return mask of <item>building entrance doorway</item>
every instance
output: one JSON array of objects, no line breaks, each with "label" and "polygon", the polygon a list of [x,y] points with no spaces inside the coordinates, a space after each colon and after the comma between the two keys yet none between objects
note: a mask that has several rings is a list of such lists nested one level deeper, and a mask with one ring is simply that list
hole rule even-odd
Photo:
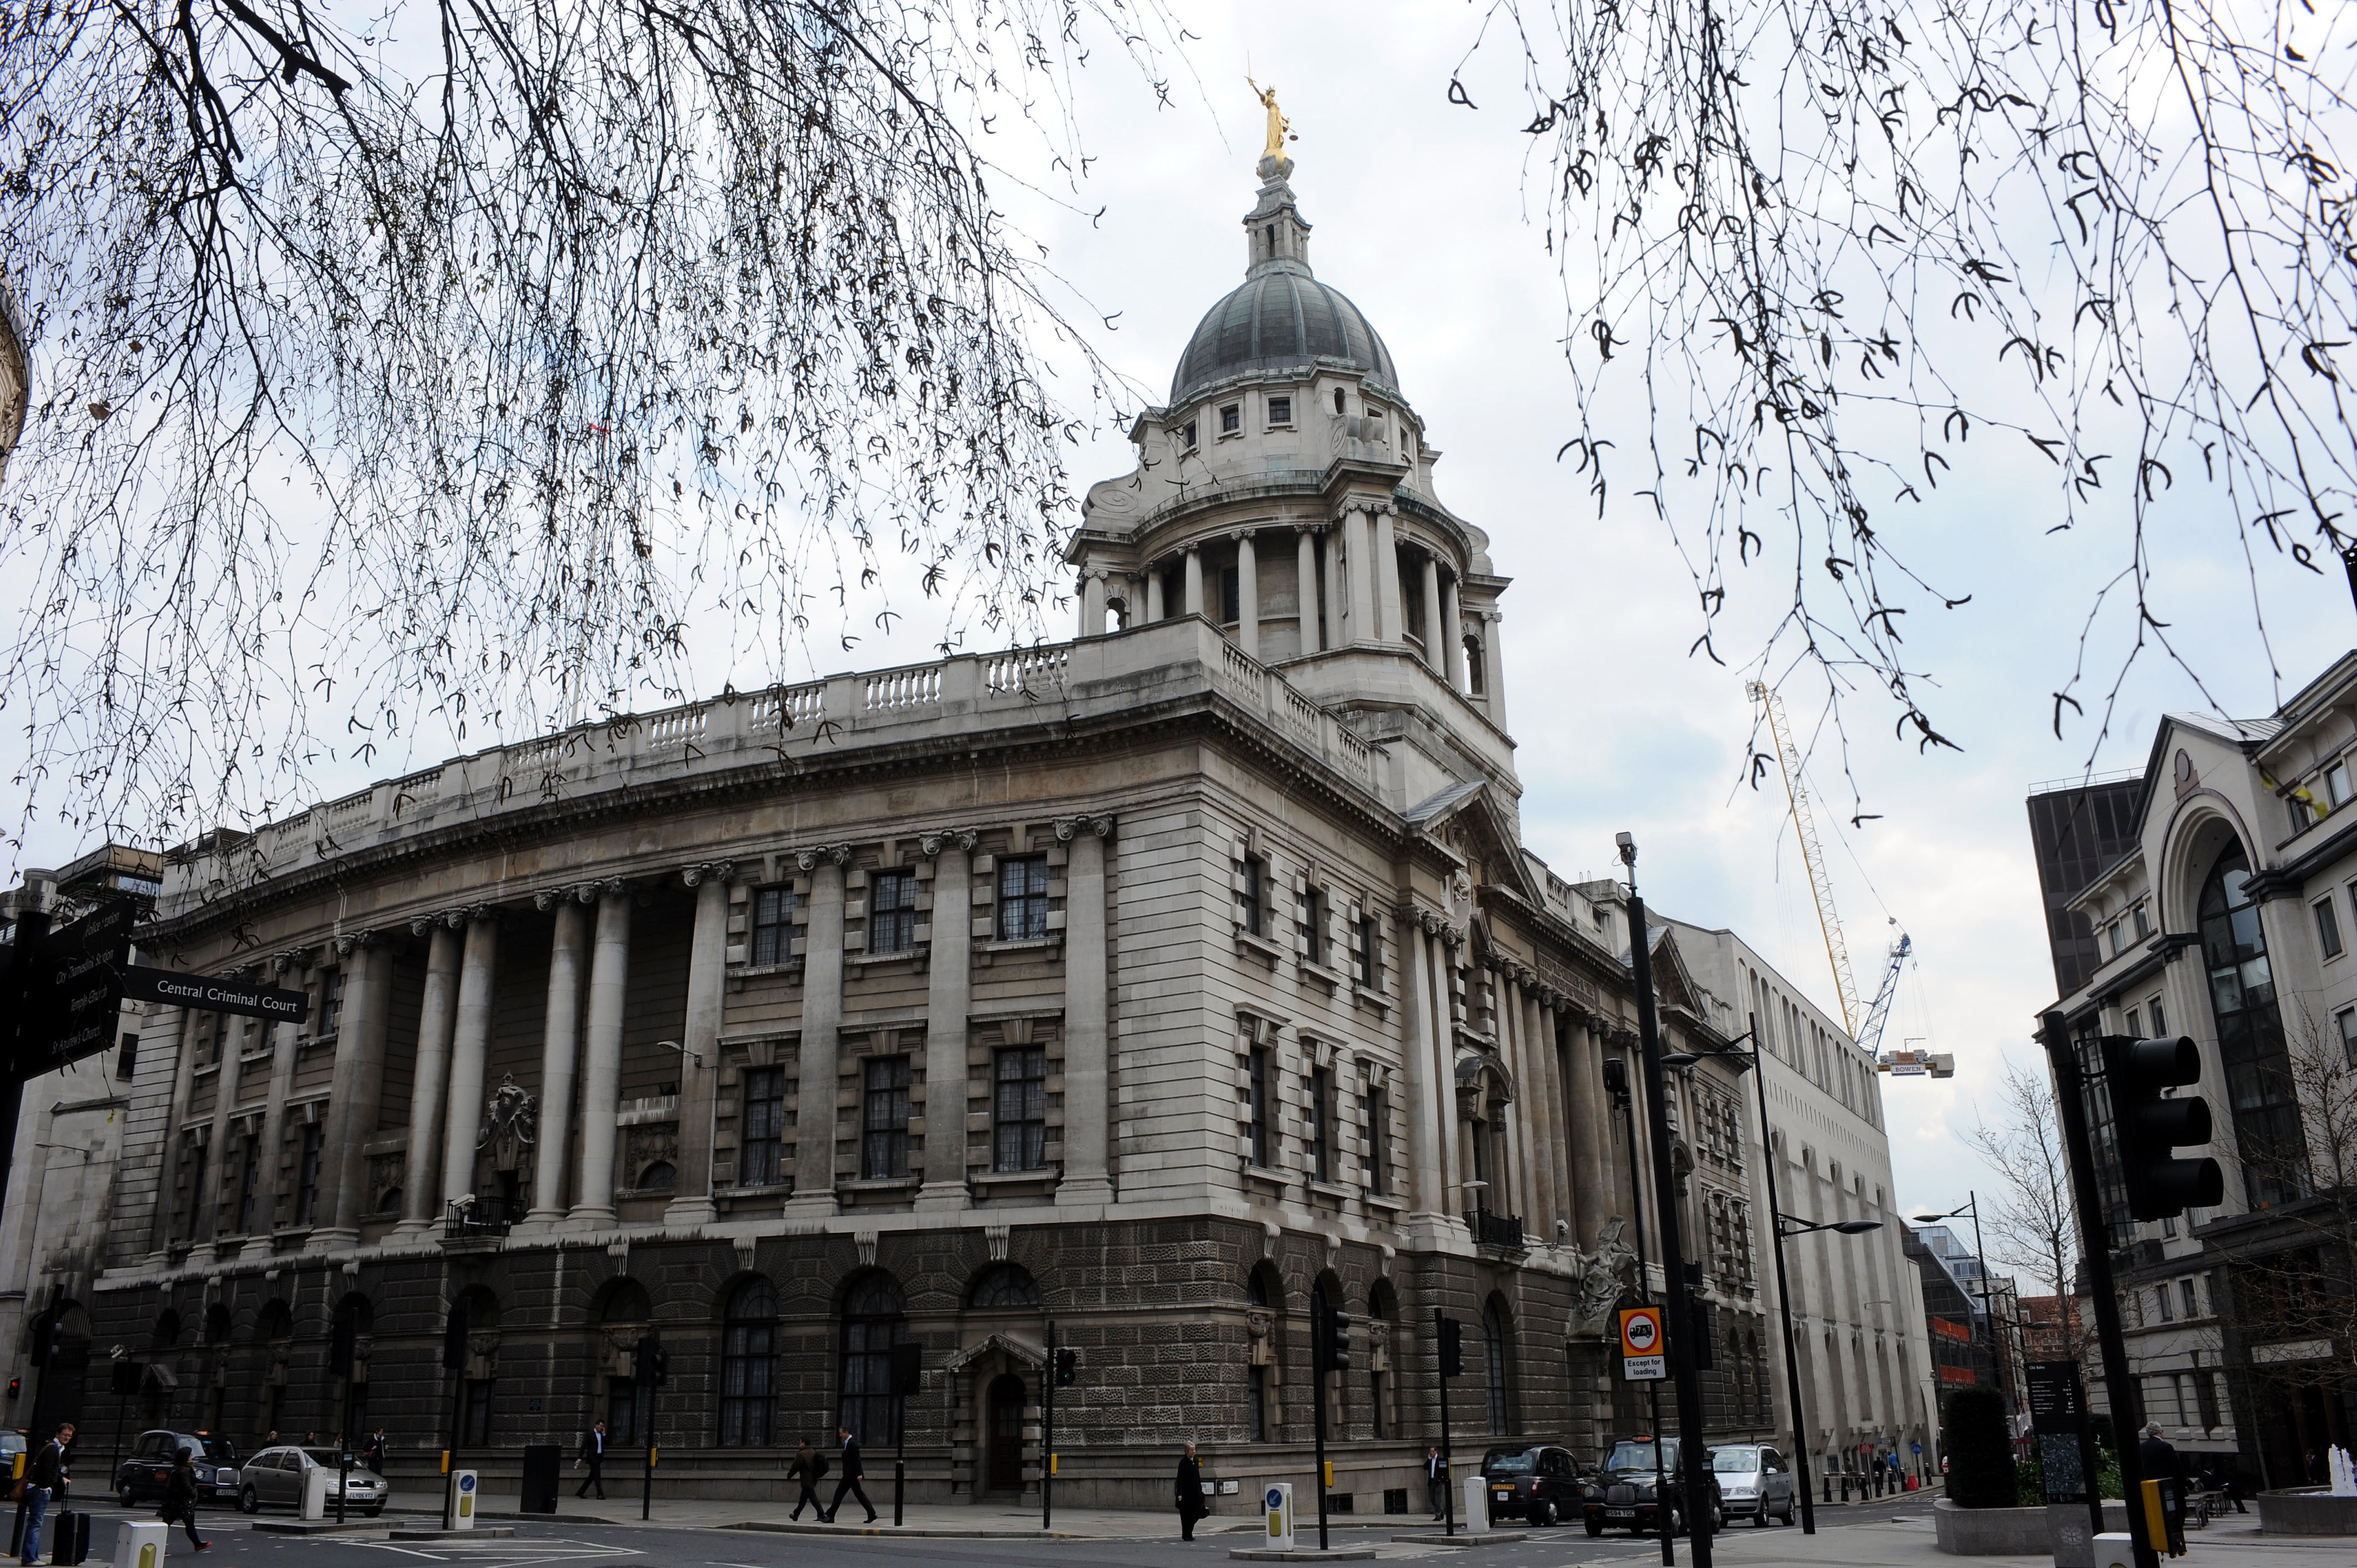
[{"label": "building entrance doorway", "polygon": [[1023,1486],[1023,1416],[1027,1395],[1026,1382],[1020,1377],[1006,1373],[991,1381],[987,1397],[988,1444],[986,1485],[990,1490],[1019,1492]]}]

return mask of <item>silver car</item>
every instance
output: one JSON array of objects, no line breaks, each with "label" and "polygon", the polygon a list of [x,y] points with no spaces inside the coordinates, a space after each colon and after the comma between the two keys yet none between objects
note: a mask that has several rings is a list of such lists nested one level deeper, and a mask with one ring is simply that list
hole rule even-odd
[{"label": "silver car", "polygon": [[1713,1468],[1721,1486],[1726,1517],[1730,1520],[1749,1516],[1756,1526],[1764,1527],[1771,1517],[1789,1526],[1795,1519],[1796,1498],[1794,1482],[1789,1464],[1774,1446],[1759,1444],[1727,1444],[1715,1446],[1712,1453]]},{"label": "silver car", "polygon": [[[250,1458],[242,1470],[238,1504],[242,1511],[251,1516],[264,1507],[285,1507],[301,1510],[307,1471],[324,1469],[331,1473],[327,1487],[327,1507],[331,1515],[337,1505],[336,1483],[332,1477],[346,1458],[334,1448],[286,1445],[266,1449]],[[390,1495],[387,1483],[352,1459],[344,1500],[346,1511],[372,1517],[381,1512]]]}]

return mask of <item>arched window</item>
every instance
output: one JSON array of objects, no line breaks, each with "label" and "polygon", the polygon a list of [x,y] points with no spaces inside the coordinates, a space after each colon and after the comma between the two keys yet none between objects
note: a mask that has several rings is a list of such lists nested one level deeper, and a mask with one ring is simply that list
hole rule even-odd
[{"label": "arched window", "polygon": [[892,1444],[897,1438],[897,1402],[890,1394],[890,1349],[908,1337],[900,1289],[889,1275],[876,1270],[856,1280],[844,1300],[841,1369],[841,1422],[862,1444],[873,1446]]},{"label": "arched window", "polygon": [[1494,1295],[1484,1306],[1482,1322],[1487,1428],[1491,1434],[1505,1434],[1509,1430],[1508,1403],[1506,1325],[1499,1304]]},{"label": "arched window", "polygon": [[2259,910],[2246,889],[2251,868],[2238,841],[2220,854],[2204,883],[2199,903],[2200,932],[2248,1204],[2254,1210],[2298,1197],[2306,1191],[2306,1152],[2298,1103],[2290,1079],[2284,1035]]},{"label": "arched window", "polygon": [[227,1344],[231,1337],[231,1319],[227,1305],[216,1301],[207,1310],[204,1320],[203,1336],[205,1343],[210,1346]]},{"label": "arched window", "polygon": [[724,1446],[766,1446],[770,1444],[774,1404],[777,1303],[773,1286],[765,1278],[756,1277],[740,1283],[727,1300],[723,1324],[719,1443]]},{"label": "arched window", "polygon": [[170,1348],[178,1342],[181,1330],[180,1315],[175,1310],[167,1306],[158,1316],[153,1326],[151,1337],[151,1348],[158,1350]]},{"label": "arched window", "polygon": [[994,1265],[976,1277],[969,1294],[969,1306],[977,1309],[1039,1308],[1042,1304],[1039,1290],[1034,1278],[1020,1265],[1009,1262]]}]

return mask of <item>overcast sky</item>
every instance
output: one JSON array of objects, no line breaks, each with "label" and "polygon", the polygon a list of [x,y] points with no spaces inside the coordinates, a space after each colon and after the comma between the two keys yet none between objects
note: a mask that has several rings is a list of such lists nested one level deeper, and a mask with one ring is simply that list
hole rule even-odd
[{"label": "overcast sky", "polygon": [[[1101,49],[1076,83],[1079,121],[1094,163],[1069,210],[1001,189],[1072,290],[1071,315],[1114,317],[1097,347],[1156,402],[1200,314],[1241,279],[1263,118],[1243,75],[1275,86],[1296,128],[1294,188],[1311,223],[1314,270],[1357,302],[1385,338],[1439,462],[1440,499],[1489,534],[1496,569],[1515,580],[1504,600],[1505,682],[1530,844],[1566,877],[1607,874],[1620,829],[1638,837],[1642,886],[1655,908],[1703,925],[1732,927],[1835,1017],[1839,1008],[1780,787],[1745,785],[1753,720],[1740,672],[1685,655],[1699,629],[1691,582],[1664,530],[1623,483],[1604,516],[1555,454],[1575,434],[1562,351],[1564,288],[1530,216],[1522,179],[1527,115],[1503,59],[1475,61],[1464,77],[1479,112],[1448,104],[1445,89],[1480,16],[1467,5],[1184,5],[1191,33],[1170,107],[1160,109],[1115,51]],[[1903,521],[1912,564],[1971,604],[1948,615],[1910,615],[1908,649],[1934,676],[1932,714],[1964,749],[1920,757],[1869,701],[1851,714],[1852,765],[1874,822],[1854,829],[1836,747],[1821,746],[1812,766],[1840,910],[1861,987],[1870,993],[1895,918],[1917,945],[1887,1037],[1954,1054],[1955,1079],[1885,1081],[1899,1200],[1907,1211],[1960,1204],[1980,1171],[1958,1138],[2008,1055],[2029,1060],[2030,1018],[2054,993],[2022,803],[2030,784],[2080,773],[2093,744],[2086,725],[2055,741],[2048,698],[2077,660],[2080,621],[2122,546],[2118,515],[2055,536],[2048,476],[1992,447]],[[2237,715],[2264,714],[2357,638],[2346,584],[2261,562],[2257,580],[2280,682],[2253,627],[2253,584],[2232,532],[2202,509],[2217,498],[2181,484],[2151,520],[2160,612],[2219,702]],[[2097,769],[2140,767],[2159,713],[2206,705],[2183,674],[2155,661],[2136,673]],[[1737,582],[1720,646],[1734,655],[1783,605],[1770,568]],[[940,630],[921,614],[819,670],[923,660]],[[1107,417],[1075,456],[1076,489],[1130,467],[1123,428]],[[694,629],[703,691],[730,680],[725,632],[708,620]],[[25,859],[55,865],[89,846],[35,823]],[[324,794],[399,769],[327,768]],[[1003,150],[1012,169],[1038,166],[1011,133]],[[2118,650],[2106,631],[2093,654],[2098,668]]]}]

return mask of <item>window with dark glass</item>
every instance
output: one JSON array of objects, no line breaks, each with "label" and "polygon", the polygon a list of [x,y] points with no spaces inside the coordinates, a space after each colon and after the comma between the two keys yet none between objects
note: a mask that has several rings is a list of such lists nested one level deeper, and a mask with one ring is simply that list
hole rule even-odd
[{"label": "window with dark glass", "polygon": [[1241,620],[1240,578],[1237,566],[1231,565],[1222,569],[1220,575],[1220,621],[1229,624],[1237,623]]},{"label": "window with dark glass", "polygon": [[2246,888],[2251,868],[2238,842],[2222,851],[2204,883],[2198,908],[2201,942],[2248,1203],[2255,1210],[2305,1195],[2307,1154],[2266,946],[2257,907]]},{"label": "window with dark glass", "polygon": [[995,1169],[1005,1173],[1044,1167],[1047,1101],[1045,1050],[1042,1047],[1017,1047],[999,1049],[996,1055]]},{"label": "window with dark glass", "polygon": [[1269,1129],[1269,1069],[1268,1051],[1256,1047],[1251,1051],[1249,1060],[1249,1118],[1252,1164],[1265,1168],[1271,1162]]},{"label": "window with dark glass", "polygon": [[865,1068],[862,1175],[868,1179],[889,1179],[907,1176],[909,1108],[910,1058],[904,1055],[869,1059]]},{"label": "window with dark glass", "polygon": [[796,897],[791,887],[780,886],[759,888],[753,892],[750,963],[756,966],[773,966],[786,962],[791,955],[792,917],[796,908]]},{"label": "window with dark glass", "polygon": [[1305,1133],[1309,1146],[1313,1176],[1319,1181],[1334,1180],[1333,1135],[1334,1129],[1333,1075],[1329,1069],[1318,1069],[1308,1076]]},{"label": "window with dark glass", "polygon": [[1311,886],[1300,896],[1297,907],[1297,923],[1304,953],[1309,962],[1324,967],[1329,961],[1327,933],[1327,903],[1324,890]]},{"label": "window with dark glass", "polygon": [[897,1438],[897,1402],[890,1393],[890,1348],[908,1337],[900,1292],[888,1275],[874,1272],[856,1283],[845,1297],[843,1312],[841,1423],[864,1444],[873,1448],[892,1444]]},{"label": "window with dark glass", "polygon": [[1360,918],[1355,927],[1352,955],[1353,977],[1358,984],[1372,989],[1377,987],[1379,975],[1379,939],[1375,918],[1370,916]]},{"label": "window with dark glass", "polygon": [[315,1034],[319,1038],[333,1037],[338,1033],[343,1002],[344,974],[339,968],[331,968],[323,972],[321,977],[320,1003]]},{"label": "window with dark glass", "polygon": [[913,946],[916,918],[916,879],[912,870],[878,871],[871,874],[868,921],[868,951],[880,953],[907,951]]},{"label": "window with dark glass", "polygon": [[243,1145],[239,1204],[236,1231],[242,1234],[250,1234],[254,1230],[263,1151],[260,1137],[249,1135]]},{"label": "window with dark glass", "polygon": [[469,1447],[482,1447],[491,1441],[494,1380],[490,1379],[469,1379],[465,1381],[462,1431],[462,1442]]},{"label": "window with dark glass", "polygon": [[998,864],[997,938],[1001,940],[1026,940],[1044,938],[1048,931],[1049,897],[1048,865],[1044,854],[1004,858]]},{"label": "window with dark glass", "polygon": [[1289,424],[1293,419],[1290,396],[1273,396],[1267,401],[1268,421],[1273,425]]},{"label": "window with dark glass", "polygon": [[609,1376],[607,1380],[605,1417],[608,1425],[607,1441],[609,1448],[618,1451],[635,1445],[637,1434],[637,1383],[634,1378]]},{"label": "window with dark glass", "polygon": [[1183,450],[1192,450],[1198,446],[1197,428],[1195,422],[1189,420],[1181,428],[1181,446]]},{"label": "window with dark glass", "polygon": [[2334,898],[2329,896],[2312,906],[2322,957],[2328,960],[2340,956],[2344,950]]},{"label": "window with dark glass", "polygon": [[745,1186],[774,1185],[784,1179],[785,1166],[783,1151],[787,1126],[785,1101],[785,1070],[780,1067],[747,1069],[743,1074],[738,1183]]},{"label": "window with dark glass", "polygon": [[1041,1294],[1033,1276],[1019,1264],[1008,1262],[993,1265],[977,1276],[969,1293],[969,1305],[975,1309],[1036,1309],[1042,1305]]},{"label": "window with dark glass", "polygon": [[1222,434],[1231,434],[1238,432],[1241,427],[1241,404],[1229,404],[1222,407],[1219,413]]},{"label": "window with dark glass", "polygon": [[[1247,1365],[1247,1410],[1249,1440],[1265,1443],[1270,1438],[1268,1402],[1268,1367],[1255,1363]],[[1272,1307],[1271,1294],[1261,1274],[1256,1272],[1247,1279],[1247,1299],[1251,1305],[1265,1309]]]},{"label": "window with dark glass", "polygon": [[771,1442],[776,1388],[775,1373],[777,1303],[773,1287],[766,1279],[756,1278],[739,1285],[729,1298],[725,1311],[721,1351],[721,1389],[719,1440],[722,1446],[768,1446]]},{"label": "window with dark glass", "polygon": [[1368,1133],[1368,1152],[1366,1168],[1368,1191],[1376,1196],[1386,1196],[1390,1193],[1389,1179],[1390,1150],[1389,1145],[1389,1107],[1387,1095],[1381,1089],[1371,1089],[1364,1098]]},{"label": "window with dark glass", "polygon": [[1264,902],[1265,877],[1265,863],[1257,856],[1246,856],[1242,864],[1241,885],[1236,894],[1237,918],[1245,933],[1257,937],[1265,935]]},{"label": "window with dark glass", "polygon": [[1497,1303],[1493,1300],[1485,1305],[1482,1317],[1485,1407],[1488,1431],[1492,1434],[1503,1434],[1509,1430],[1505,1328]]},{"label": "window with dark glass", "polygon": [[298,1165],[295,1223],[299,1226],[314,1224],[322,1155],[324,1129],[319,1123],[307,1123],[302,1130],[301,1149]]}]

